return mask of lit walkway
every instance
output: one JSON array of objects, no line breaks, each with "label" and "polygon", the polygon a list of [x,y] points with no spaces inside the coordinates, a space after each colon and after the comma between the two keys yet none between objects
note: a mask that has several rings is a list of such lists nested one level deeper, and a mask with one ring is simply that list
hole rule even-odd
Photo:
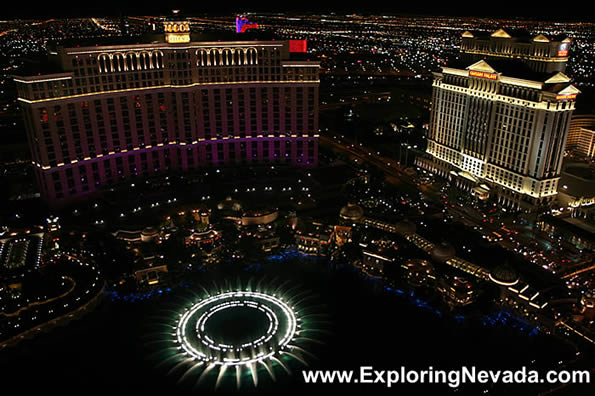
[{"label": "lit walkway", "polygon": [[[376,219],[366,218],[364,220],[364,225],[376,228],[380,230],[397,234],[402,236],[417,247],[430,254],[436,245],[418,234],[414,233],[401,233],[396,225]],[[458,269],[483,280],[489,280],[489,271],[479,266],[458,257],[454,257],[446,261],[446,264]]]}]

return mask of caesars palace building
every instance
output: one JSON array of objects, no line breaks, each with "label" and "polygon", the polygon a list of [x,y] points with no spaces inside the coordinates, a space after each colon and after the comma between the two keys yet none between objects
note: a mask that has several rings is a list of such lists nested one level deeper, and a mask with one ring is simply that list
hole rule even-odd
[{"label": "caesars palace building", "polygon": [[447,178],[458,186],[483,199],[493,194],[502,205],[518,209],[533,209],[551,204],[556,196],[569,124],[579,90],[574,87],[565,72],[571,40],[567,38],[548,38],[541,34],[534,36],[513,36],[501,29],[491,34],[481,36],[466,31],[462,36],[460,59],[442,68],[442,72],[434,73],[431,115],[426,153],[417,159],[417,166]]}]

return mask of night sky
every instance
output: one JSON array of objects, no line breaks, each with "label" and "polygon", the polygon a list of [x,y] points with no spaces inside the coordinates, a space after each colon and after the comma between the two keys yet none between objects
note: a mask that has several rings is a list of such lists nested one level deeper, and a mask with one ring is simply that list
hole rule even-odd
[{"label": "night sky", "polygon": [[3,4],[0,19],[42,17],[140,15],[155,15],[167,13],[175,7],[191,15],[206,14],[225,14],[247,12],[298,12],[321,13],[377,13],[427,15],[442,15],[492,17],[513,17],[565,21],[593,21],[592,13],[579,7],[585,7],[587,3],[573,2],[572,6],[562,7],[552,4],[536,7],[533,1],[500,0],[496,2],[489,2],[484,0],[430,1],[382,1],[352,2],[324,0],[309,1],[297,0],[255,1],[251,0],[198,1],[157,1],[153,0],[139,1],[105,0],[93,2],[66,0],[68,1],[36,2],[34,6],[29,2],[12,2]]}]

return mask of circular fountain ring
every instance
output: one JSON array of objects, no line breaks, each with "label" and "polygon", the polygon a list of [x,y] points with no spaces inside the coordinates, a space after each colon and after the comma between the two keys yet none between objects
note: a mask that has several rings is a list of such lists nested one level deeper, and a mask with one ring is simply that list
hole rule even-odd
[{"label": "circular fountain ring", "polygon": [[[176,332],[176,341],[184,352],[195,359],[205,363],[228,366],[247,365],[264,361],[282,352],[293,339],[298,329],[298,320],[294,311],[289,305],[277,297],[254,291],[234,291],[219,294],[203,299],[192,306],[180,316]],[[234,344],[214,341],[221,337],[217,334],[212,334],[212,330],[209,325],[209,319],[216,315],[234,308],[249,308],[257,310],[266,316],[268,321],[266,331],[252,340],[246,342]]]}]

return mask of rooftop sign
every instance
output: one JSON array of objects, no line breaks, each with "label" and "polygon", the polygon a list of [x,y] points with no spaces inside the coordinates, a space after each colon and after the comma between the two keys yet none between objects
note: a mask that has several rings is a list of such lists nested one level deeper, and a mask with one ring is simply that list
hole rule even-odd
[{"label": "rooftop sign", "polygon": [[492,80],[497,80],[498,78],[498,74],[494,73],[483,72],[479,71],[470,70],[469,72],[469,76],[476,77],[484,78]]}]

